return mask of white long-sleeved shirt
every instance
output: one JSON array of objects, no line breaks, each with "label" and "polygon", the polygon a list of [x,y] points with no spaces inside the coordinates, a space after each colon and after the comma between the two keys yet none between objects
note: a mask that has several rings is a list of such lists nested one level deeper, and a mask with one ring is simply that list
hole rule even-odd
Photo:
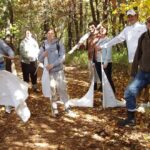
[{"label": "white long-sleeved shirt", "polygon": [[122,42],[125,41],[126,41],[128,50],[128,59],[129,63],[132,63],[134,58],[135,52],[137,48],[138,40],[142,33],[144,33],[147,29],[146,30],[146,25],[144,24],[142,24],[138,22],[137,21],[134,25],[126,26],[121,33],[108,42],[99,46],[102,48],[103,50],[103,48],[107,48]]},{"label": "white long-sleeved shirt", "polygon": [[32,38],[26,38],[22,40],[20,46],[20,50],[21,62],[27,63],[27,64],[31,62],[29,61],[36,61],[38,58],[38,54],[40,50],[37,42],[34,38],[30,37]]}]

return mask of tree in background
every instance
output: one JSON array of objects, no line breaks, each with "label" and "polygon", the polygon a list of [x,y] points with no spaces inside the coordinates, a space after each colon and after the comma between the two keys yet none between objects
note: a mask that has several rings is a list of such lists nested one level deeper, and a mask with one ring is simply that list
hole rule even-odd
[{"label": "tree in background", "polygon": [[87,26],[90,21],[95,21],[100,22],[104,21],[105,24],[107,24],[108,30],[110,35],[116,35],[126,24],[126,19],[124,15],[128,9],[138,6],[140,20],[144,21],[149,14],[150,10],[150,1],[148,0],[143,1],[137,0],[77,0],[56,0],[58,1],[52,0],[0,0],[0,36],[3,37],[9,32],[16,37],[16,43],[23,38],[24,31],[28,28],[32,31],[39,42],[44,38],[44,34],[49,27],[54,28],[58,38],[62,38],[64,42],[67,49],[71,49],[74,44],[79,41],[80,37],[87,32]]}]

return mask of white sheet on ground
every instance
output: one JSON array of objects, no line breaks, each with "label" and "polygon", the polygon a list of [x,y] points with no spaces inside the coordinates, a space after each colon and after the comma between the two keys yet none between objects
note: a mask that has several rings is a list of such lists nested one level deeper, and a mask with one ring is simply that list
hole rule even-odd
[{"label": "white sheet on ground", "polygon": [[[26,104],[25,100],[27,99],[28,95],[28,84],[23,81],[19,78],[11,73],[3,70],[4,71],[0,71],[0,105],[11,106],[15,107],[15,109],[18,115],[18,108],[20,112],[21,112],[19,116],[20,116],[23,121],[26,122],[30,117],[30,112]],[[21,109],[23,107],[21,107],[24,103],[24,107],[25,108]],[[23,110],[26,109],[26,111]]]},{"label": "white sheet on ground", "polygon": [[90,71],[91,75],[90,73],[91,79],[91,84],[88,91],[83,97],[79,99],[75,98],[76,99],[70,99],[68,102],[70,106],[86,107],[93,107],[94,97],[94,75],[93,66],[90,61],[89,67]]},{"label": "white sheet on ground", "polygon": [[103,103],[102,101],[103,108],[112,107],[125,107],[125,103],[126,105],[125,101],[120,101],[116,99],[113,91],[110,84],[104,71],[103,67],[100,68],[102,68],[101,72],[102,70],[102,80],[103,94]]},{"label": "white sheet on ground", "polygon": [[42,85],[42,92],[45,98],[46,97],[47,97],[51,99],[51,94],[50,83],[49,72],[46,68],[46,67],[48,63],[48,59],[46,56],[44,60],[44,65],[42,77],[41,81]]},{"label": "white sheet on ground", "polygon": [[70,106],[86,107],[93,107],[94,91],[93,93],[94,89],[94,77],[93,75],[92,81],[90,87],[88,91],[85,95],[86,96],[81,97],[83,98],[77,99],[78,98],[74,99],[71,99],[68,101]]}]

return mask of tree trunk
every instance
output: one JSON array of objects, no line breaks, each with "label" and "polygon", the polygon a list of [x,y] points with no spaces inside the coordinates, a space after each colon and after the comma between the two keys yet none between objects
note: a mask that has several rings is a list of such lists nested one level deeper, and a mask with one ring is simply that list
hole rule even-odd
[{"label": "tree trunk", "polygon": [[10,34],[10,30],[12,25],[13,25],[14,19],[13,10],[13,6],[12,2],[13,4],[12,0],[8,0],[7,6],[9,15],[7,18],[6,32],[6,34]]},{"label": "tree trunk", "polygon": [[96,20],[95,11],[93,3],[93,0],[90,0],[90,4],[92,16],[94,22],[98,21]]},{"label": "tree trunk", "polygon": [[96,6],[96,15],[97,19],[96,19],[99,23],[100,21],[100,16],[98,8],[98,0],[95,0]]},{"label": "tree trunk", "polygon": [[77,13],[76,10],[77,12],[76,8],[77,10],[76,4],[76,0],[73,0],[73,11],[74,9],[73,14],[73,19],[75,27],[76,38],[76,42],[78,42],[79,38],[79,33],[78,20],[76,13]]},{"label": "tree trunk", "polygon": [[79,25],[80,34],[82,34],[83,30],[83,0],[80,0],[80,6],[79,10],[80,14],[80,27]]},{"label": "tree trunk", "polygon": [[72,24],[70,20],[68,23],[68,47],[70,51],[72,47]]},{"label": "tree trunk", "polygon": [[108,17],[108,9],[107,11],[108,4],[108,0],[105,0],[103,3],[103,20],[107,19]]}]

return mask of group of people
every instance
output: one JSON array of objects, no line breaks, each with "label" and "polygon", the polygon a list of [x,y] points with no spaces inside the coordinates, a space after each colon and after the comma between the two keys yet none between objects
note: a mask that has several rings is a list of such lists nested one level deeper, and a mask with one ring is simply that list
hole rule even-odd
[{"label": "group of people", "polygon": [[[102,51],[98,50],[97,49],[97,45],[103,44],[108,42],[110,39],[107,35],[107,30],[105,26],[104,25],[99,28],[97,28],[97,26],[98,24],[94,22],[90,22],[88,25],[89,30],[91,34],[87,40],[87,44],[88,58],[90,62],[92,61],[95,65],[95,70],[96,68],[95,74],[97,73],[98,76],[101,83],[100,84],[99,90],[102,91],[102,77],[101,66],[103,67],[110,84],[112,88],[114,93],[115,93],[115,87],[112,78],[112,47],[105,48],[104,47]],[[97,82],[95,79],[94,87],[95,91],[98,87],[97,86]]]},{"label": "group of people", "polygon": [[128,52],[128,58],[130,69],[129,69],[131,73],[131,80],[129,85],[126,89],[124,95],[125,101],[126,99],[127,114],[127,118],[123,120],[119,121],[118,125],[121,126],[131,125],[135,125],[136,123],[135,117],[136,105],[136,98],[143,88],[147,87],[147,86],[150,82],[150,49],[150,17],[147,18],[146,23],[147,24],[143,24],[138,21],[138,15],[136,11],[132,9],[127,11],[127,17],[129,25],[126,26],[118,35],[111,39],[107,40],[106,37],[106,33],[107,33],[106,29],[102,26],[101,28],[102,32],[100,32],[100,36],[99,40],[96,39],[98,34],[97,35],[96,26],[93,24],[89,24],[89,28],[91,32],[91,34],[89,38],[88,39],[88,45],[91,45],[88,47],[89,59],[91,60],[95,63],[95,67],[99,77],[101,81],[101,71],[99,62],[96,58],[100,55],[99,53],[101,53],[101,57],[100,62],[101,62],[105,72],[114,92],[115,92],[115,90],[113,82],[111,76],[112,69],[111,56],[111,50],[110,50],[112,46],[122,42],[126,41]]},{"label": "group of people", "polygon": [[[131,82],[125,91],[125,96],[127,111],[127,119],[119,121],[119,126],[131,125],[135,125],[136,98],[139,92],[144,88],[150,83],[150,34],[150,17],[148,17],[146,21],[146,25],[139,23],[138,18],[138,14],[134,9],[127,11],[127,17],[129,25],[125,27],[121,33],[115,37],[111,39],[107,36],[107,28],[103,25],[98,28],[96,23],[94,22],[89,23],[88,28],[89,26],[90,35],[87,41],[88,59],[94,63],[96,71],[101,82],[102,82],[102,75],[101,68],[102,66],[109,81],[113,91],[115,94],[115,87],[112,78],[112,46],[122,42],[126,40],[128,51],[128,57],[129,63],[131,67],[131,76],[133,77]],[[38,92],[37,83],[37,61],[44,62],[44,58],[48,58],[48,64],[46,68],[49,72],[50,85],[51,93],[52,108],[55,116],[57,116],[59,112],[57,106],[58,94],[61,101],[63,101],[66,112],[70,112],[70,107],[67,102],[68,102],[68,97],[64,73],[63,69],[63,65],[65,58],[65,50],[64,46],[60,40],[56,38],[54,30],[50,29],[47,33],[47,37],[39,49],[37,41],[32,37],[32,33],[27,29],[25,38],[21,41],[19,50],[20,54],[20,58],[23,75],[23,80],[29,83],[31,77],[32,86],[33,92]],[[5,69],[4,62],[4,56],[5,58],[7,53],[7,59],[13,60],[14,56],[14,52],[4,41],[0,40],[0,70]],[[99,89],[102,90],[102,85]]]},{"label": "group of people", "polygon": [[[38,93],[39,91],[37,84],[37,77],[38,61],[44,63],[44,58],[47,57],[48,59],[48,64],[46,68],[49,72],[50,83],[49,83],[51,91],[51,97],[53,113],[54,116],[57,116],[59,112],[57,106],[58,95],[60,96],[59,97],[64,104],[66,113],[71,113],[70,107],[68,103],[68,97],[66,85],[64,72],[63,69],[63,65],[65,58],[65,50],[64,46],[60,40],[56,38],[55,33],[53,29],[50,29],[47,33],[47,37],[40,48],[36,40],[34,39],[30,30],[26,30],[25,34],[25,38],[21,41],[19,49],[19,51],[21,66],[23,76],[23,80],[28,83],[29,83],[31,79],[32,86],[33,92]],[[0,70],[5,70],[6,68],[4,58],[5,57],[10,60],[13,60],[15,56],[14,52],[12,49],[5,41],[1,40],[0,43]],[[6,111],[10,113],[10,109],[9,106],[6,106]],[[58,94],[57,93],[58,90]]]}]

